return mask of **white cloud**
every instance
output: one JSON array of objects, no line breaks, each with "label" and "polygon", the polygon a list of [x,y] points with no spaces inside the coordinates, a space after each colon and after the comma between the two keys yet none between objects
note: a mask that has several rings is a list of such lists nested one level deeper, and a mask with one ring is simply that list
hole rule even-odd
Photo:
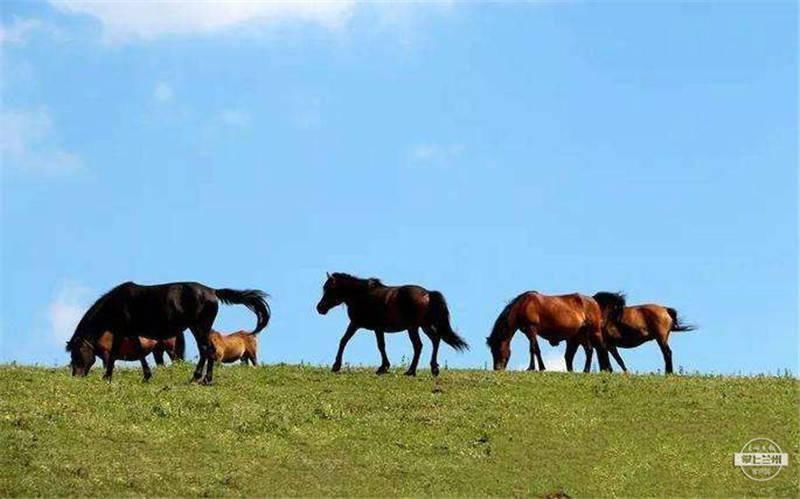
[{"label": "white cloud", "polygon": [[172,88],[168,83],[164,82],[158,82],[154,90],[154,98],[160,102],[168,102],[172,100],[174,95],[174,92]]},{"label": "white cloud", "polygon": [[553,352],[549,352],[544,355],[543,360],[545,366],[547,371],[563,372],[567,371],[566,363],[565,361],[563,352],[559,351],[555,351]]},{"label": "white cloud", "polygon": [[251,120],[250,114],[245,111],[238,109],[229,109],[221,111],[220,118],[224,124],[235,127],[246,127],[250,124]]},{"label": "white cloud", "polygon": [[356,6],[355,0],[297,1],[283,0],[215,0],[195,1],[183,0],[119,1],[97,0],[50,0],[55,7],[71,13],[88,15],[101,22],[107,40],[116,41],[135,39],[150,40],[167,35],[203,34],[219,32],[249,24],[260,26],[292,21],[316,24],[335,31],[347,24]]},{"label": "white cloud", "polygon": [[410,155],[412,160],[422,163],[426,162],[437,163],[446,163],[455,159],[461,155],[464,149],[463,145],[459,144],[451,144],[447,145],[435,144],[420,144],[411,148]]},{"label": "white cloud", "polygon": [[12,24],[0,26],[0,45],[9,44],[24,44],[29,38],[33,32],[42,27],[41,21],[34,19],[27,19],[15,18]]},{"label": "white cloud", "polygon": [[56,144],[53,123],[49,113],[45,109],[41,108],[37,110],[4,110],[0,112],[0,158],[4,167],[8,165],[32,172],[51,174],[67,174],[81,170],[83,166],[81,159],[76,155],[62,149]]},{"label": "white cloud", "polygon": [[67,284],[60,289],[55,298],[48,307],[47,313],[51,328],[52,339],[59,343],[63,343],[69,340],[72,336],[78,323],[82,317],[89,304],[90,293],[88,288],[75,284]]}]

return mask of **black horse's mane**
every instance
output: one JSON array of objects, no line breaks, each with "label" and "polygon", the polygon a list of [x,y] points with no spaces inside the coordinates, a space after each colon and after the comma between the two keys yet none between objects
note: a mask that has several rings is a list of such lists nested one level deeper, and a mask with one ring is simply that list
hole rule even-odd
[{"label": "black horse's mane", "polygon": [[593,294],[593,298],[602,309],[610,308],[616,313],[609,317],[615,322],[620,321],[622,311],[626,305],[626,295],[622,292],[612,292],[604,291]]},{"label": "black horse's mane", "polygon": [[500,335],[503,331],[504,325],[513,306],[520,298],[532,292],[533,291],[525,291],[509,301],[496,320],[491,333],[486,339],[486,343],[490,348],[496,343]]},{"label": "black horse's mane", "polygon": [[91,324],[95,322],[100,314],[116,291],[123,286],[134,284],[131,282],[127,282],[116,286],[105,293],[94,302],[85,313],[77,325],[73,335],[66,345],[66,351],[71,351],[74,346],[75,339],[84,338],[89,335],[90,328]]},{"label": "black horse's mane", "polygon": [[354,276],[350,274],[340,272],[335,272],[331,276],[337,279],[341,279],[347,282],[348,284],[372,287],[377,286],[386,286],[380,279],[372,277],[370,278],[361,278]]}]

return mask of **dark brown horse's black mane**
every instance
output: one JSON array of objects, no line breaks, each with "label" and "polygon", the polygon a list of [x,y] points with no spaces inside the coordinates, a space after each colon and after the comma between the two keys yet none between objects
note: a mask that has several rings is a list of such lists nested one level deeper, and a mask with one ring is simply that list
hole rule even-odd
[{"label": "dark brown horse's black mane", "polygon": [[505,330],[503,324],[507,319],[512,307],[519,299],[528,294],[535,291],[525,291],[509,301],[496,320],[491,333],[486,339],[486,344],[491,348],[496,344]]},{"label": "dark brown horse's black mane", "polygon": [[380,279],[372,277],[373,278],[360,278],[346,273],[336,272],[331,275],[338,281],[340,280],[345,282],[345,286],[352,287],[367,287],[386,286]]},{"label": "dark brown horse's black mane", "polygon": [[[100,331],[95,331],[92,335],[91,325],[98,320],[98,316],[103,312],[103,308],[110,299],[115,291],[124,286],[134,283],[130,281],[116,286],[105,293],[94,302],[83,316],[77,326],[73,335],[66,345],[66,351],[69,352],[75,347],[76,341],[82,339],[93,340],[99,335]],[[94,343],[89,340],[89,344]]]}]

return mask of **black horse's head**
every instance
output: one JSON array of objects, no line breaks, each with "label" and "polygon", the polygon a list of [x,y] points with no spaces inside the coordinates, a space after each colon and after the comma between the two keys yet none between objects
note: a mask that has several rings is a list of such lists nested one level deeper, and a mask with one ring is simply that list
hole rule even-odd
[{"label": "black horse's head", "polygon": [[615,323],[620,321],[626,304],[626,298],[624,294],[620,292],[615,293],[611,292],[598,292],[593,297],[600,307],[603,315],[604,322],[608,322]]},{"label": "black horse's head", "polygon": [[95,354],[94,349],[88,341],[76,337],[67,342],[66,347],[66,351],[70,353],[71,357],[70,364],[73,376],[86,377],[95,361]]},{"label": "black horse's head", "polygon": [[337,280],[337,273],[332,275],[328,272],[327,279],[323,286],[323,295],[316,307],[319,314],[324,315],[331,309],[339,305],[344,302],[344,297],[342,288]]}]

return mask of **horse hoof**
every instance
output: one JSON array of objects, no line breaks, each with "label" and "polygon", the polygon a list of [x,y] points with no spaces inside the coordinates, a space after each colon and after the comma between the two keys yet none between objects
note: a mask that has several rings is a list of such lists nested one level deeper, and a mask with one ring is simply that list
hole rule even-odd
[{"label": "horse hoof", "polygon": [[208,379],[209,378],[204,378],[201,382],[202,385],[205,386],[210,386],[213,384],[212,380]]},{"label": "horse hoof", "polygon": [[342,366],[338,364],[334,364],[331,369],[331,370],[333,373],[337,373],[340,371],[341,367]]},{"label": "horse hoof", "polygon": [[438,376],[440,371],[438,367],[432,367],[431,370],[431,374],[434,376]]},{"label": "horse hoof", "polygon": [[416,370],[412,371],[413,370],[408,370],[403,374],[406,376],[416,376]]},{"label": "horse hoof", "polygon": [[375,374],[378,375],[388,374],[389,369],[388,367],[381,366],[376,372]]}]

